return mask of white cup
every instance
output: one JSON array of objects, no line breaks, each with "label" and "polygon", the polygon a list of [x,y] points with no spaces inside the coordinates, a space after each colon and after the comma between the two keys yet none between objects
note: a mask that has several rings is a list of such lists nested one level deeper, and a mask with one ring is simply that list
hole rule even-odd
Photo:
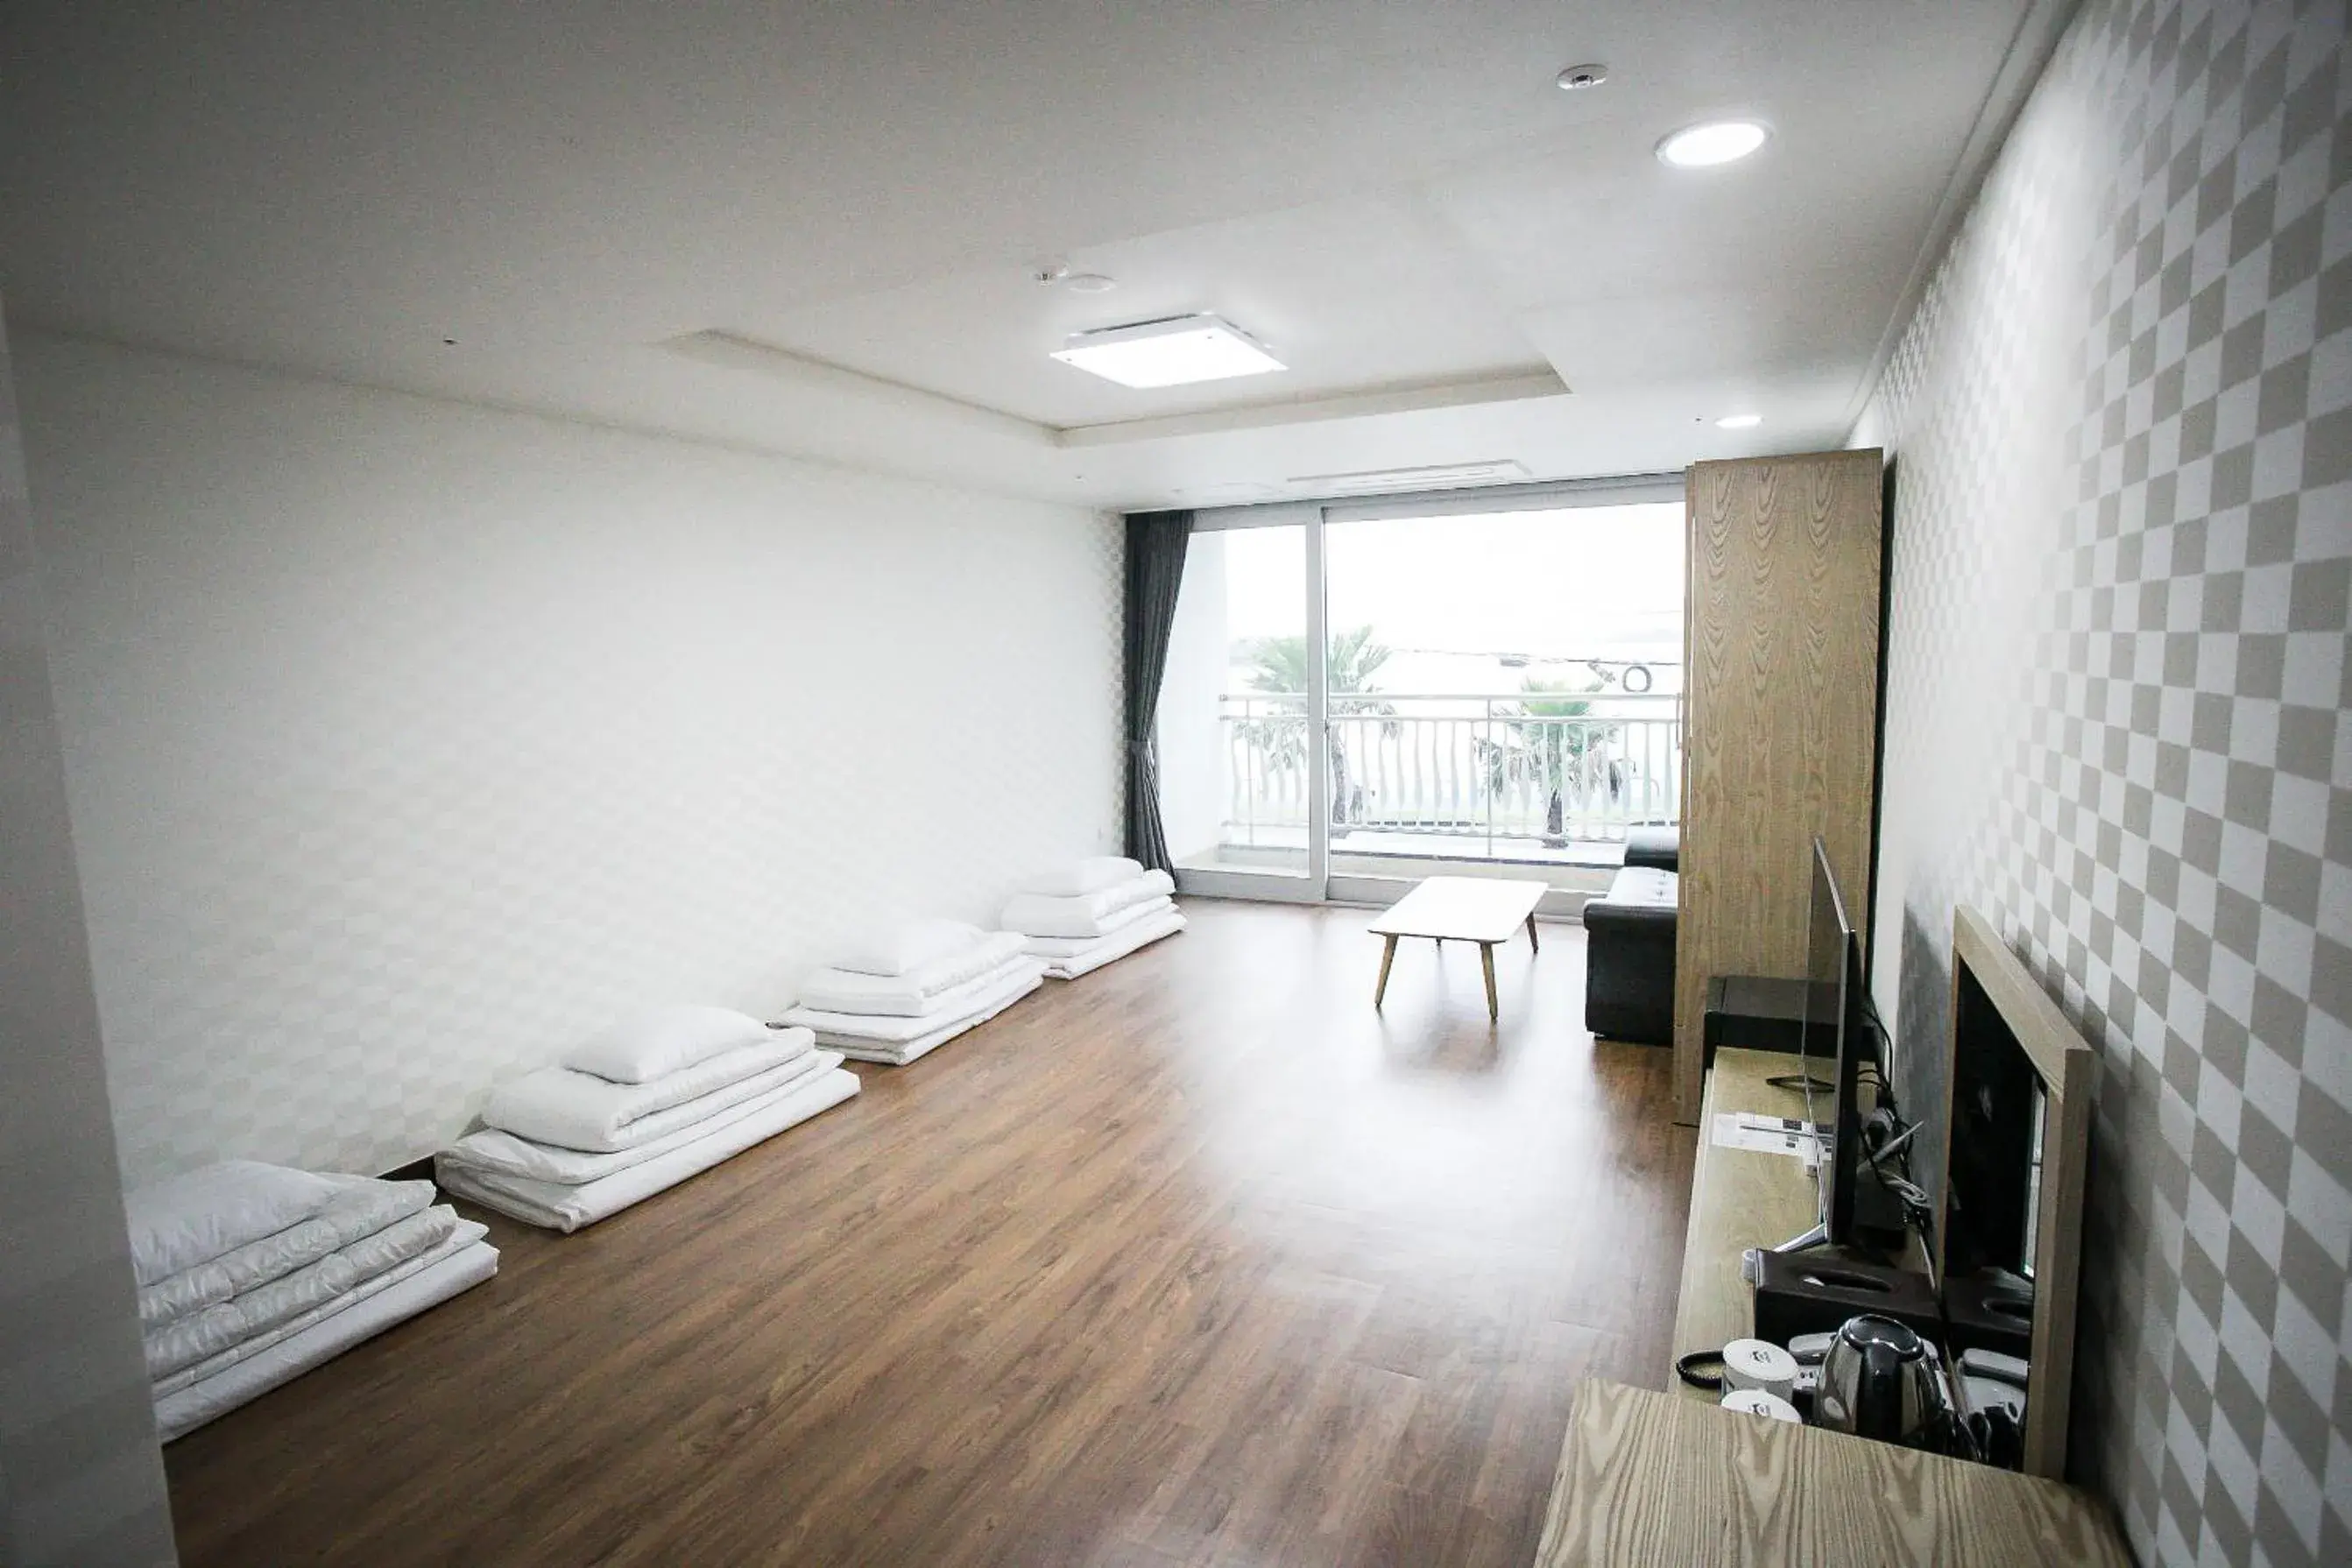
[{"label": "white cup", "polygon": [[1743,1339],[1731,1342],[1723,1351],[1724,1385],[1727,1391],[1762,1391],[1785,1401],[1792,1394],[1799,1370],[1795,1358],[1784,1348],[1761,1340]]},{"label": "white cup", "polygon": [[1793,1424],[1801,1424],[1801,1417],[1794,1406],[1785,1399],[1759,1389],[1744,1389],[1727,1394],[1720,1403],[1724,1409]]}]

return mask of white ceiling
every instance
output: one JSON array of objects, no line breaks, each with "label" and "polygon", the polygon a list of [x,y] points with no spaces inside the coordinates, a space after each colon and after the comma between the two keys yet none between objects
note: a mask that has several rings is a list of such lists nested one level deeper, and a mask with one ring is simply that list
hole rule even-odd
[{"label": "white ceiling", "polygon": [[[1509,458],[1541,478],[1635,471],[1839,441],[1907,286],[2066,7],[2060,0],[1753,0],[1413,6],[1385,0],[754,4],[481,5],[463,0],[281,0],[228,7],[14,0],[0,11],[0,290],[16,322],[1102,505],[1179,504],[1290,493],[1292,477]],[[1045,357],[1071,331],[1192,310],[1220,312],[1272,344],[1284,374],[1148,393],[1116,387]],[[1776,136],[1758,158],[1720,171],[1670,171],[1651,152],[1668,130],[1727,112],[1766,119]],[[1049,257],[1119,280],[1108,295],[1038,286],[1030,268]],[[1609,85],[1570,95],[1551,85],[1562,65],[1605,61]],[[1767,423],[1734,435],[1710,422],[1745,408]]]}]

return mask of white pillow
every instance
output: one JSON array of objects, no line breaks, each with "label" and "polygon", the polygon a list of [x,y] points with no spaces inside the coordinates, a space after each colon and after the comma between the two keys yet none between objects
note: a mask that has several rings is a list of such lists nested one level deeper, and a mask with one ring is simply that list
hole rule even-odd
[{"label": "white pillow", "polygon": [[1124,857],[1094,857],[1031,877],[1019,890],[1047,897],[1070,897],[1086,896],[1140,877],[1145,869],[1139,862]]},{"label": "white pillow", "polygon": [[835,961],[833,967],[861,973],[898,976],[963,951],[983,941],[987,933],[968,923],[939,918],[921,918],[871,933],[851,944],[846,953]]},{"label": "white pillow", "polygon": [[215,1163],[127,1194],[125,1205],[134,1271],[142,1289],[309,1219],[350,1189],[350,1178],[331,1179],[294,1169],[242,1160]]},{"label": "white pillow", "polygon": [[562,1060],[564,1067],[618,1083],[642,1084],[679,1071],[730,1050],[768,1039],[771,1033],[761,1020],[745,1014],[714,1006],[677,1004],[647,1009],[625,1019],[572,1050]]}]

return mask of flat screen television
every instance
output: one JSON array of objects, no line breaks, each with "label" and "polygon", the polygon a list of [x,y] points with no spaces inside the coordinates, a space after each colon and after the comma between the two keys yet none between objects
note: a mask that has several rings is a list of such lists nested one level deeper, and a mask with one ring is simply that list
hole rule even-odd
[{"label": "flat screen television", "polygon": [[[1889,1215],[1890,1201],[1874,1181],[1865,1182],[1859,1068],[1864,1059],[1875,1060],[1875,1048],[1864,1009],[1861,942],[1821,837],[1812,839],[1812,879],[1809,904],[1805,1005],[1801,1042],[1809,1121],[1824,1129],[1819,1170],[1819,1216],[1815,1229],[1782,1247],[1783,1251],[1826,1243],[1844,1246],[1859,1239],[1857,1223],[1881,1230],[1900,1223],[1899,1209]],[[1879,1202],[1858,1201],[1858,1193],[1866,1192]]]}]

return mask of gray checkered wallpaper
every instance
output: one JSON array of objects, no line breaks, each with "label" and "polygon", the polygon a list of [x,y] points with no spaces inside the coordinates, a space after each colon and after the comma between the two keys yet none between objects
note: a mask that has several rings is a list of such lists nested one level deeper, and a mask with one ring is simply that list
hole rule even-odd
[{"label": "gray checkered wallpaper", "polygon": [[1900,1038],[1895,1080],[1913,1107],[1942,1104],[1953,904],[1984,910],[2101,1050],[2073,1470],[2110,1497],[2138,1553],[2153,1562],[2352,1563],[2352,752],[2346,614],[2352,552],[2352,78],[2343,0],[2233,4],[2103,0],[2077,17],[1937,274],[1855,437],[1894,455],[1885,812],[1874,986]]},{"label": "gray checkered wallpaper", "polygon": [[800,973],[863,923],[918,911],[987,920],[1024,869],[1115,846],[1118,792],[1119,535],[1114,521],[1087,511],[32,334],[18,360],[38,535],[54,590],[58,700],[123,1167],[133,1182],[229,1154],[367,1172],[413,1160],[461,1131],[496,1081],[547,1061],[625,1006],[673,998],[780,1010]]},{"label": "gray checkered wallpaper", "polygon": [[173,1562],[173,1529],[141,1342],[127,1233],[123,1216],[47,656],[42,584],[35,555],[7,342],[0,333],[0,1563],[17,1568]]}]

